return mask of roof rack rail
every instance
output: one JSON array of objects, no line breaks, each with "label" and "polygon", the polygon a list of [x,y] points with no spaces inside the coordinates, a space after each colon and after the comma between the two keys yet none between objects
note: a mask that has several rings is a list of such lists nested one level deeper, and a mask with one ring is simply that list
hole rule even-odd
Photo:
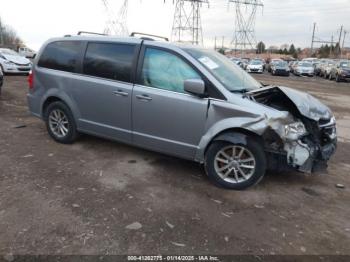
[{"label": "roof rack rail", "polygon": [[159,35],[148,34],[137,32],[132,32],[130,36],[133,37],[135,37],[135,35],[145,36],[147,37],[141,37],[141,39],[145,40],[149,40],[153,41],[155,40],[151,37],[153,37],[165,40],[165,41],[169,42],[169,39],[167,37],[157,36]]},{"label": "roof rack rail", "polygon": [[96,35],[105,36],[109,36],[107,34],[99,33],[84,31],[79,31],[77,35],[87,34],[90,35]]}]

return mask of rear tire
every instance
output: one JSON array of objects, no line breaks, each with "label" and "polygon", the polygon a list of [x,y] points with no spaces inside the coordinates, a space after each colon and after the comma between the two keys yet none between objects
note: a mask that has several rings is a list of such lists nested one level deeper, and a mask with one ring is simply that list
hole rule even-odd
[{"label": "rear tire", "polygon": [[47,129],[49,134],[56,142],[64,144],[70,144],[77,140],[78,134],[75,121],[72,113],[68,106],[62,102],[58,101],[52,103],[47,106],[45,113],[45,120]]},{"label": "rear tire", "polygon": [[[245,143],[236,143],[236,144],[224,141],[216,141],[211,144],[206,154],[205,167],[210,180],[217,185],[228,189],[239,190],[243,190],[260,182],[264,176],[266,171],[266,158],[265,153],[261,144],[251,137],[246,136]],[[244,150],[242,154],[241,150]],[[239,157],[240,153],[242,157]]]}]

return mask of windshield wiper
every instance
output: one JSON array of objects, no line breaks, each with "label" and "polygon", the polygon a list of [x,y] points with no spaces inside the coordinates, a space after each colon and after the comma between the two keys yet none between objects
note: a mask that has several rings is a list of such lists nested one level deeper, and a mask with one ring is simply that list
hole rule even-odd
[{"label": "windshield wiper", "polygon": [[232,90],[229,92],[235,93],[239,93],[243,94],[248,92],[251,90],[245,89],[240,89],[238,90]]}]

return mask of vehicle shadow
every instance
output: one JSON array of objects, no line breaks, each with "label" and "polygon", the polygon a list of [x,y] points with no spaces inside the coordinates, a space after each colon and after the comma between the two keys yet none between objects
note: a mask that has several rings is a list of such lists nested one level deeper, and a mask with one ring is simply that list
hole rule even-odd
[{"label": "vehicle shadow", "polygon": [[[209,185],[213,186],[205,172],[204,165],[189,160],[185,160],[174,156],[171,156],[141,148],[126,144],[87,135],[82,135],[77,143],[79,143],[87,150],[93,150],[96,154],[107,151],[109,152],[113,151],[119,155],[122,154],[128,158],[130,163],[138,164],[138,159],[144,160],[147,164],[155,169],[155,176],[158,172],[162,173],[162,177],[166,176],[166,179],[170,179],[175,185],[179,183],[183,184],[186,180],[191,184],[194,180],[198,181],[194,184],[205,186]],[[309,178],[311,176],[296,172],[282,172],[268,171],[259,185],[261,187],[277,185],[279,186],[296,185],[304,185],[311,182]]]}]

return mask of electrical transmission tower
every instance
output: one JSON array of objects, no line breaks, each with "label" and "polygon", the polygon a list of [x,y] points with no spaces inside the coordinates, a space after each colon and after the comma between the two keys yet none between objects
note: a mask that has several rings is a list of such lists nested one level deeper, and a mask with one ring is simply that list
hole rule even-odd
[{"label": "electrical transmission tower", "polygon": [[128,2],[128,0],[124,0],[123,4],[120,9],[117,15],[115,13],[111,7],[108,0],[102,0],[104,6],[106,11],[107,16],[106,25],[104,32],[105,34],[123,36],[128,36],[129,34],[127,24]]},{"label": "electrical transmission tower", "polygon": [[173,23],[171,40],[174,42],[190,43],[194,45],[203,45],[203,33],[201,19],[201,8],[203,3],[209,5],[209,0],[176,0],[176,4],[174,18]]},{"label": "electrical transmission tower", "polygon": [[256,49],[257,42],[255,35],[255,27],[256,15],[258,8],[264,6],[261,0],[229,0],[229,3],[233,3],[235,7],[236,14],[235,27],[235,31],[234,36],[232,41],[232,45],[234,46],[235,51],[239,50],[239,51],[243,52],[243,50],[250,49]]}]

